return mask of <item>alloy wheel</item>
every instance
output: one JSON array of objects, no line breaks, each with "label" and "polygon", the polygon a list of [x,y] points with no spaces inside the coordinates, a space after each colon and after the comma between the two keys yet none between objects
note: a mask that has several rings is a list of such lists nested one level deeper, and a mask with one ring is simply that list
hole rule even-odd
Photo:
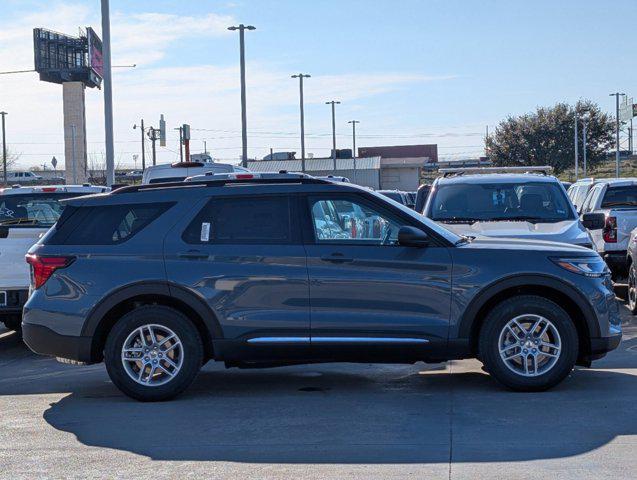
[{"label": "alloy wheel", "polygon": [[182,343],[178,336],[170,329],[164,326],[156,324],[148,324],[137,328],[130,333],[122,345],[121,358],[124,369],[130,378],[141,385],[154,387],[166,384],[178,374],[183,364],[184,352]]},{"label": "alloy wheel", "polygon": [[507,368],[517,374],[526,377],[535,377],[546,373],[553,368],[559,359],[562,349],[561,339],[558,330],[552,322],[543,316],[532,314],[524,314],[511,319],[500,332],[498,344],[500,356]]}]

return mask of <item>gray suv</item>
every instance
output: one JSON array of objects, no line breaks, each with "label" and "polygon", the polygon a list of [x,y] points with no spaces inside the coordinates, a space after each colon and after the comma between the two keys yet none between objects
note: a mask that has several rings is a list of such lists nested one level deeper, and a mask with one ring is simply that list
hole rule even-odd
[{"label": "gray suv", "polygon": [[515,390],[535,391],[550,388],[568,375],[575,364],[588,365],[619,345],[621,334],[619,313],[607,268],[597,253],[577,246],[530,240],[462,237],[375,192],[351,184],[321,180],[299,174],[230,174],[199,177],[186,182],[127,187],[105,194],[69,200],[60,221],[28,252],[27,259],[32,271],[31,293],[24,310],[23,337],[33,351],[73,363],[105,363],[111,379],[125,394],[143,401],[165,400],[180,393],[192,383],[204,362],[212,359],[240,368],[326,362],[415,363],[477,357],[500,383]]}]

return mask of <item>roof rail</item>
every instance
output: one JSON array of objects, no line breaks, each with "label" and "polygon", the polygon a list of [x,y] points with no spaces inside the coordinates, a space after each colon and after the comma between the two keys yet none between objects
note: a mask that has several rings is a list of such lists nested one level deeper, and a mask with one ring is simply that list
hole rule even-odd
[{"label": "roof rail", "polygon": [[152,190],[175,188],[210,187],[220,187],[231,184],[330,184],[334,183],[308,176],[291,178],[260,178],[260,177],[248,179],[239,178],[199,179],[188,181],[157,183],[141,185],[136,185],[119,188],[110,193],[114,194],[131,193]]},{"label": "roof rail", "polygon": [[439,169],[439,172],[443,174],[444,177],[454,176],[458,176],[466,174],[479,174],[502,173],[533,173],[545,175],[549,175],[553,171],[553,167],[549,166],[516,166],[512,167],[469,167],[447,168]]}]

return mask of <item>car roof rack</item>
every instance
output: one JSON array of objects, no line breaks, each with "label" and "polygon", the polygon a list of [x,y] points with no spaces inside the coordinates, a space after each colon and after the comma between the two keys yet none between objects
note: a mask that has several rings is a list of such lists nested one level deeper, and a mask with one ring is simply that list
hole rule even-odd
[{"label": "car roof rack", "polygon": [[443,174],[444,177],[458,176],[468,174],[481,174],[504,173],[528,173],[541,174],[546,176],[553,172],[553,167],[549,166],[515,166],[513,167],[469,167],[447,168],[439,169],[439,172]]},{"label": "car roof rack", "polygon": [[176,188],[209,187],[219,187],[227,185],[238,184],[258,185],[261,184],[334,184],[332,182],[316,178],[306,174],[298,173],[289,173],[285,170],[278,173],[262,173],[242,172],[207,174],[190,177],[186,181],[172,182],[161,182],[150,184],[128,186],[112,191],[113,194],[119,194],[161,189]]}]

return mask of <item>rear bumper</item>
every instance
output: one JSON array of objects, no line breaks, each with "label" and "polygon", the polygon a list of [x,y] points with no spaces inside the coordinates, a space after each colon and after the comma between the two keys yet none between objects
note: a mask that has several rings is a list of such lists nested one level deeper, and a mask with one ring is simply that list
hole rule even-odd
[{"label": "rear bumper", "polygon": [[38,354],[52,356],[84,363],[91,363],[91,351],[92,337],[65,336],[57,333],[45,326],[23,323],[22,330],[23,340],[31,350]]},{"label": "rear bumper", "polygon": [[23,307],[27,300],[28,296],[28,289],[11,289],[5,290],[0,287],[0,291],[6,291],[6,305],[0,304],[0,322],[3,316],[21,314]]}]

